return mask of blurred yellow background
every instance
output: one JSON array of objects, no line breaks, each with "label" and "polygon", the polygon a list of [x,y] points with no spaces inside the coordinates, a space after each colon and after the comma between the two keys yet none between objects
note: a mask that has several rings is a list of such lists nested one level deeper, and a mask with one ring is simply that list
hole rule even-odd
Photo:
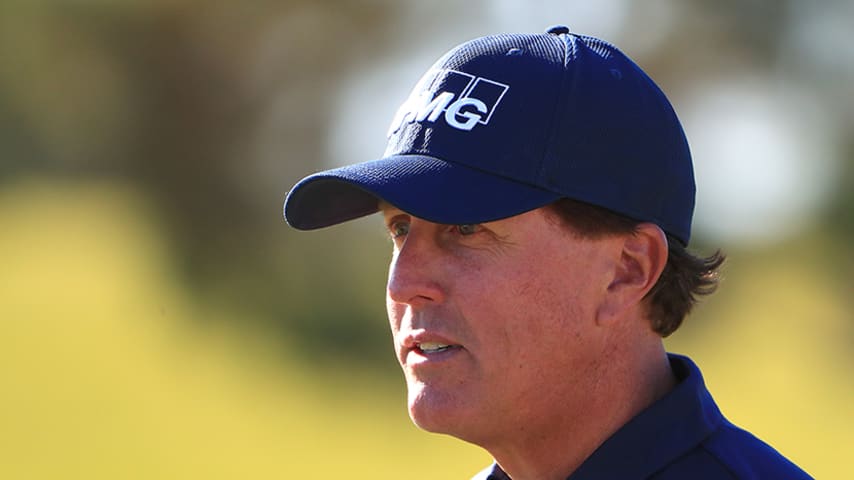
[{"label": "blurred yellow background", "polygon": [[419,432],[407,419],[404,388],[390,347],[383,305],[384,276],[389,247],[375,218],[310,233],[291,232],[280,218],[284,192],[300,177],[320,168],[374,158],[382,152],[387,122],[416,79],[437,55],[465,39],[499,31],[541,31],[555,22],[614,41],[650,72],[674,100],[694,148],[699,190],[695,246],[703,252],[722,246],[730,255],[723,285],[667,342],[670,350],[690,355],[701,365],[712,392],[727,417],[770,443],[819,479],[854,478],[847,455],[854,450],[854,326],[852,292],[854,221],[854,95],[854,22],[848,2],[817,2],[605,1],[594,9],[585,2],[545,2],[537,9],[507,1],[454,2],[250,2],[57,0],[45,2],[4,2],[0,15],[0,479],[185,478],[467,478],[491,461],[484,452],[451,438]]}]

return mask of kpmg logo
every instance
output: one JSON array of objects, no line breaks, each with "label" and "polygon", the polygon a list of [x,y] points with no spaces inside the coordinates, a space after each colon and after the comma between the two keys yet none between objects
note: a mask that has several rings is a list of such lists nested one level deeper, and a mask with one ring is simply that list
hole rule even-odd
[{"label": "kpmg logo", "polygon": [[504,95],[509,89],[508,85],[454,70],[432,70],[421,79],[410,96],[400,107],[391,124],[387,135],[390,137],[406,124],[414,122],[425,122],[434,123],[442,118],[451,127],[468,132],[478,124],[487,125]]}]

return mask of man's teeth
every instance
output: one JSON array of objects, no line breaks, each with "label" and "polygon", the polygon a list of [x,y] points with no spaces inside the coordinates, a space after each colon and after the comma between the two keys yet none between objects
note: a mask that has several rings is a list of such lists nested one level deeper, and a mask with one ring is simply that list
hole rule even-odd
[{"label": "man's teeth", "polygon": [[443,344],[431,342],[426,342],[418,345],[419,349],[423,352],[428,353],[434,353],[442,351],[451,348],[450,345]]}]

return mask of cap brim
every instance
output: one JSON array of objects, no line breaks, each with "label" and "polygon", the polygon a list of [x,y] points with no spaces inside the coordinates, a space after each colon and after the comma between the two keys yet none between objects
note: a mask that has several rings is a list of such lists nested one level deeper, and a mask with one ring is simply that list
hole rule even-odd
[{"label": "cap brim", "polygon": [[284,205],[284,217],[292,227],[302,230],[310,230],[333,225],[378,212],[378,200],[382,200],[412,215],[435,223],[450,224],[482,223],[512,216],[543,206],[561,198],[559,194],[495,175],[428,156],[410,155],[399,155],[316,173],[303,179],[289,192]]}]

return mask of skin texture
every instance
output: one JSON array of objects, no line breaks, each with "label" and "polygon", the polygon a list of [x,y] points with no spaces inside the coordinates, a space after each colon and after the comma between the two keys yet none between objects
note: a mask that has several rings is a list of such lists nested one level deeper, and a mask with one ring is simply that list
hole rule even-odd
[{"label": "skin texture", "polygon": [[671,388],[673,380],[660,338],[650,329],[642,299],[656,281],[666,261],[667,249],[665,235],[654,225],[642,224],[634,235],[586,239],[574,234],[542,208],[496,222],[459,226],[431,223],[386,205],[381,209],[394,244],[387,289],[387,307],[396,353],[407,381],[409,412],[414,423],[428,431],[448,434],[484,447],[514,480],[566,478],[591,452],[624,423]]}]

